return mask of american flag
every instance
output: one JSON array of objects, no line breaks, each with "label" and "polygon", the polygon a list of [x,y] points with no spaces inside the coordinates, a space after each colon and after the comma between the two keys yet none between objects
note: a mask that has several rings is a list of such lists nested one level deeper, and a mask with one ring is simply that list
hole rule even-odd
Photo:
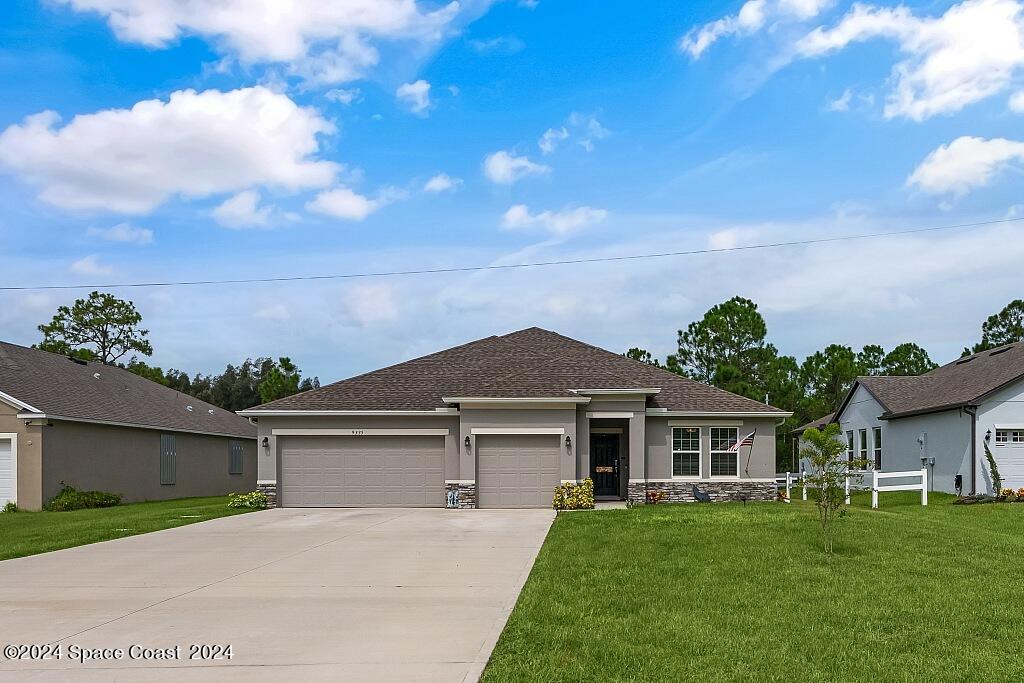
[{"label": "american flag", "polygon": [[756,429],[754,433],[753,431],[728,449],[729,452],[739,452],[740,448],[747,446],[753,446]]}]

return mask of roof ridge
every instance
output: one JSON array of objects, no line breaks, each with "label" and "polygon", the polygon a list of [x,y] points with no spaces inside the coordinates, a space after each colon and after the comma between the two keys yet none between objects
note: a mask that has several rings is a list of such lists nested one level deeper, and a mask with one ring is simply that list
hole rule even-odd
[{"label": "roof ridge", "polygon": [[[525,330],[520,330],[519,332],[534,330],[538,330],[547,334],[556,336],[562,339],[578,344],[614,357],[619,357],[619,355],[609,351],[566,336],[549,330],[534,326]],[[552,360],[557,359],[567,358],[568,354],[561,354],[553,355],[537,350],[542,355],[549,356]],[[614,371],[608,371],[608,373],[628,383],[632,382],[619,373]],[[518,342],[510,341],[508,342],[524,348],[529,348]],[[624,384],[622,388],[631,388]],[[579,389],[588,387],[576,387]]]}]

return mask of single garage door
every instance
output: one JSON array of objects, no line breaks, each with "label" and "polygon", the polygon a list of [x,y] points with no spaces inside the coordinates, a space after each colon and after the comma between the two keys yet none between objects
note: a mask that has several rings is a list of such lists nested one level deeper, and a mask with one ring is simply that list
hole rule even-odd
[{"label": "single garage door", "polygon": [[281,475],[279,479],[283,507],[443,507],[445,503],[444,478],[444,436],[358,436],[354,437],[281,437]]},{"label": "single garage door", "polygon": [[997,446],[993,451],[1002,480],[1002,487],[1016,490],[1024,486],[1024,448],[1015,444],[1010,446]]},{"label": "single garage door", "polygon": [[16,499],[16,491],[15,468],[13,443],[11,439],[0,439],[0,506]]},{"label": "single garage door", "polygon": [[488,435],[477,437],[477,463],[478,505],[482,508],[546,508],[551,506],[554,489],[560,482],[560,436],[544,435]]}]

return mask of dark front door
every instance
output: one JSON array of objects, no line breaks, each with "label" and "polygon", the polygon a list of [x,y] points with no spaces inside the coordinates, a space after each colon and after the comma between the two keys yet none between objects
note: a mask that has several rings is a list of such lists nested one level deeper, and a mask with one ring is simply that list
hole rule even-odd
[{"label": "dark front door", "polygon": [[593,467],[592,478],[594,482],[594,492],[596,496],[619,496],[619,474],[620,470],[619,455],[619,434],[591,434],[591,449],[593,460]]}]

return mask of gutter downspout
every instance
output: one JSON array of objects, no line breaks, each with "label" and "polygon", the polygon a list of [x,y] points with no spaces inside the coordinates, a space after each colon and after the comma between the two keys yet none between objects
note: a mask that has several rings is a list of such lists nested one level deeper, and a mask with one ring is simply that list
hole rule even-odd
[{"label": "gutter downspout", "polygon": [[971,416],[971,463],[970,472],[971,482],[970,493],[972,496],[976,494],[976,484],[977,452],[976,444],[977,434],[977,406],[965,406],[964,411]]}]

